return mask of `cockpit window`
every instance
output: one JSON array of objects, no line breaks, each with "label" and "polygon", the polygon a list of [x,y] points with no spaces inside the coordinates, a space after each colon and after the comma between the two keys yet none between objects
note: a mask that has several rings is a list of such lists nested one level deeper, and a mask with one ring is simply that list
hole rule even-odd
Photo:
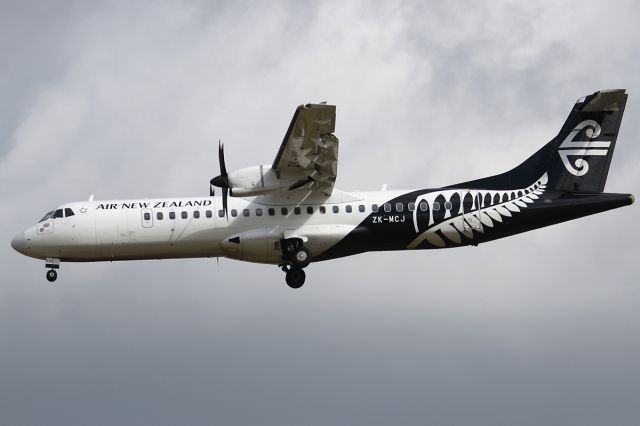
[{"label": "cockpit window", "polygon": [[53,218],[63,218],[63,210],[61,209],[56,209],[52,217]]},{"label": "cockpit window", "polygon": [[53,215],[54,211],[49,211],[51,212],[46,213],[39,222],[42,222],[48,219]]},{"label": "cockpit window", "polygon": [[70,208],[65,208],[65,217],[69,217],[74,215],[74,213],[72,209]]}]

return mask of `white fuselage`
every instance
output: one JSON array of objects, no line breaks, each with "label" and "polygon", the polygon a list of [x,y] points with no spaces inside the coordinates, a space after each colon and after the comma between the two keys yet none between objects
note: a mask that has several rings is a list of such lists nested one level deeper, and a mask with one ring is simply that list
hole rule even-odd
[{"label": "white fuselage", "polygon": [[[24,232],[24,241],[17,237],[15,245],[23,254],[40,259],[55,258],[64,261],[97,261],[205,257],[229,257],[248,261],[279,264],[282,258],[280,242],[283,238],[302,237],[313,256],[317,256],[340,240],[372,213],[373,207],[407,191],[386,191],[346,193],[335,190],[332,196],[323,200],[312,200],[291,204],[286,198],[260,197],[245,198],[229,197],[227,218],[223,215],[221,197],[200,197],[69,202],[57,208],[71,211],[74,215],[44,220]],[[227,242],[235,236],[240,236],[238,244]]]}]

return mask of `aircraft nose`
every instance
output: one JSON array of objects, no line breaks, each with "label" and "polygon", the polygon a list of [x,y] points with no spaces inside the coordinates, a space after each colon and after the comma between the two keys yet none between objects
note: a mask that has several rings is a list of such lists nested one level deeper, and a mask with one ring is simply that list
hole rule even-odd
[{"label": "aircraft nose", "polygon": [[24,254],[24,253],[26,249],[26,241],[27,243],[26,237],[24,232],[22,232],[15,236],[11,242],[11,245],[13,249],[22,254]]}]

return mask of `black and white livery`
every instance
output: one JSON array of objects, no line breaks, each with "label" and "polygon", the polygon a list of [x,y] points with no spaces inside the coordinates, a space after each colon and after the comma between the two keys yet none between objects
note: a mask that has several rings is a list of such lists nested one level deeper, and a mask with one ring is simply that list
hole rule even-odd
[{"label": "black and white livery", "polygon": [[64,204],[46,214],[38,223],[15,237],[11,243],[14,249],[25,255],[45,260],[48,281],[55,281],[60,262],[78,262],[203,257],[221,257],[278,265],[286,274],[286,283],[296,289],[305,282],[305,269],[310,263],[371,251],[447,248],[473,245],[632,204],[634,200],[632,194],[603,193],[627,98],[624,90],[601,90],[578,100],[557,136],[517,167],[502,174],[438,188],[398,191],[345,192],[335,189],[339,142],[335,134],[335,105],[307,104],[297,108],[273,163],[227,172],[223,146],[219,146],[220,175],[212,179],[208,197],[97,201],[90,200]]}]

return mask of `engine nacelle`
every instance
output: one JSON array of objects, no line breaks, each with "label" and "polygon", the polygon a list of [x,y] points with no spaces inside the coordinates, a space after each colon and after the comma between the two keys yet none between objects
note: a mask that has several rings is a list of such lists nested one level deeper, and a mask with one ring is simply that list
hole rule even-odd
[{"label": "engine nacelle", "polygon": [[232,196],[253,196],[262,195],[271,192],[287,189],[297,181],[297,178],[284,175],[278,176],[276,172],[268,165],[257,166],[245,168],[231,172],[228,176]]}]

